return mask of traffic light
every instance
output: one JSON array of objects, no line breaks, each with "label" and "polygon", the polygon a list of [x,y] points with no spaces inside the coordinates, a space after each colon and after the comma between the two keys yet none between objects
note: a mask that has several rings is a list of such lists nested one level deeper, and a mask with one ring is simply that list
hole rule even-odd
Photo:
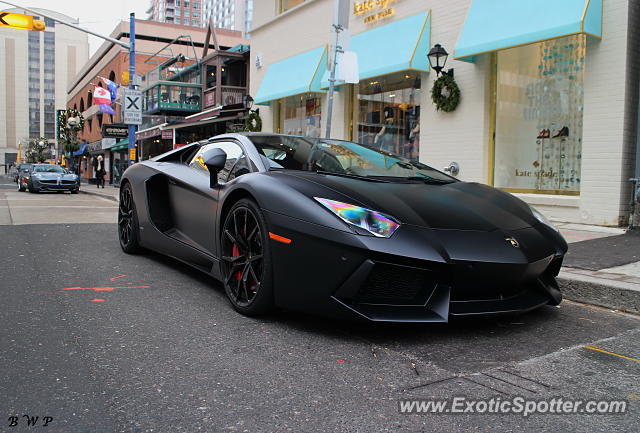
[{"label": "traffic light", "polygon": [[11,12],[0,11],[0,27],[6,27],[26,30],[45,31],[45,22],[41,20],[34,19],[34,17],[29,15],[18,14]]}]

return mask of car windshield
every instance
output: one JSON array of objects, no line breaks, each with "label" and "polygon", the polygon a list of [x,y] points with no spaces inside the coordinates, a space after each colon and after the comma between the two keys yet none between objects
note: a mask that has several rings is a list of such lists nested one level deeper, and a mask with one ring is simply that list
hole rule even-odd
[{"label": "car windshield", "polygon": [[346,141],[284,135],[251,135],[247,137],[253,142],[259,152],[269,159],[270,169],[282,169],[320,172],[345,176],[364,177],[391,180],[432,181],[446,183],[457,181],[455,179],[428,166],[417,161],[409,160],[400,156],[371,147]]},{"label": "car windshield", "polygon": [[64,173],[65,171],[62,167],[55,165],[36,165],[33,170],[34,172],[55,173]]}]

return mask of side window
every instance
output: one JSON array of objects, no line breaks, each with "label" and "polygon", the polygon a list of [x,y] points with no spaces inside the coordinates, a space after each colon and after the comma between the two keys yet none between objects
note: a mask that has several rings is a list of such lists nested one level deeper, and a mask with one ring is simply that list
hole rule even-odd
[{"label": "side window", "polygon": [[238,144],[231,142],[217,142],[202,146],[194,156],[188,166],[208,176],[209,173],[202,157],[203,153],[212,148],[221,148],[227,155],[225,166],[218,174],[218,182],[225,183],[243,174],[247,174],[251,171],[249,167],[247,159],[242,149]]},{"label": "side window", "polygon": [[236,164],[232,168],[228,178],[228,182],[240,176],[251,172],[250,166],[247,158],[245,154],[241,154],[243,155],[237,160]]}]

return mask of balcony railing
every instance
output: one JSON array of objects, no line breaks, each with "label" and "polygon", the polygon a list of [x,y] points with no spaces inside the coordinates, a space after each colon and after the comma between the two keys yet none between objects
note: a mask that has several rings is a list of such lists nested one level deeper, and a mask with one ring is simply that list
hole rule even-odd
[{"label": "balcony railing", "polygon": [[207,108],[218,105],[217,98],[217,92],[221,92],[221,95],[219,105],[230,105],[244,103],[244,98],[247,93],[246,87],[226,86],[218,86],[208,89],[204,93],[204,104],[203,108]]},{"label": "balcony railing", "polygon": [[143,112],[150,114],[162,112],[171,112],[194,113],[201,111],[201,96],[202,92],[199,84],[164,82],[159,82],[158,84],[146,90],[144,94],[143,107]]}]

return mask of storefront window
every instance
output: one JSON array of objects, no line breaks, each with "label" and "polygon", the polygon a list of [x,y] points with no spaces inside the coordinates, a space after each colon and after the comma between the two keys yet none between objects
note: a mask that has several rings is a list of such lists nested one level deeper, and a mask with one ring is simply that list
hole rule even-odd
[{"label": "storefront window", "polygon": [[576,194],[580,191],[583,107],[584,93],[583,89],[586,40],[585,35],[575,35],[502,51],[497,54],[497,81],[494,185],[519,192],[536,192],[552,194]]},{"label": "storefront window", "polygon": [[285,134],[301,135],[315,137],[320,137],[321,129],[321,98],[316,94],[305,94],[291,97],[284,99],[282,104],[281,129]]},{"label": "storefront window", "polygon": [[306,0],[279,0],[280,2],[279,12],[281,13],[293,8],[299,5],[305,1]]},{"label": "storefront window", "polygon": [[361,81],[359,88],[358,101],[357,142],[371,146],[387,152],[398,154],[407,158],[417,160],[419,155],[420,117],[420,106],[421,82],[419,73],[413,72],[404,72]]}]

